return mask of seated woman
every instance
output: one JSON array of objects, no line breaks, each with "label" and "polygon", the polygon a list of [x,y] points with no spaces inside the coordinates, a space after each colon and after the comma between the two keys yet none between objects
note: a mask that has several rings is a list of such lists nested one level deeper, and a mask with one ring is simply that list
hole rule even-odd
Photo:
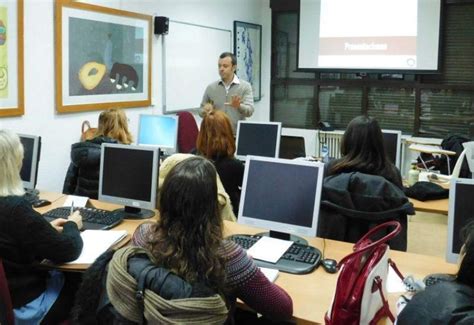
[{"label": "seated woman", "polygon": [[101,113],[99,117],[97,132],[92,140],[76,143],[71,146],[71,163],[68,169],[64,183],[63,189],[63,193],[84,196],[95,199],[99,198],[98,197],[99,177],[100,169],[101,143],[115,143],[130,144],[132,141],[132,137],[128,129],[128,124],[126,116],[122,109],[110,109]]},{"label": "seated woman", "polygon": [[432,281],[434,284],[428,286],[428,281],[426,282],[427,286],[425,290],[418,293],[409,301],[400,313],[396,323],[400,325],[407,324],[474,324],[474,221],[470,221],[462,230],[462,236],[464,244],[461,249],[460,258],[460,264],[458,272],[456,276],[442,275],[434,275],[430,277],[439,281]]},{"label": "seated woman", "polygon": [[45,258],[59,263],[66,262],[76,259],[81,252],[83,243],[79,231],[82,226],[82,219],[78,212],[72,215],[67,219],[57,219],[49,223],[23,199],[24,190],[20,176],[21,165],[23,158],[23,148],[17,135],[9,131],[0,130],[0,255],[2,259],[14,309],[16,324],[55,324],[67,318],[73,301],[76,283],[65,280],[64,275],[57,271],[49,271],[36,266]]},{"label": "seated woman", "polygon": [[388,159],[384,145],[382,132],[377,121],[371,117],[363,116],[358,116],[349,123],[343,136],[341,144],[341,150],[342,158],[334,160],[325,165],[325,177],[342,173],[359,172],[366,174],[378,175],[383,177],[403,190],[402,180],[400,172]]},{"label": "seated woman", "polygon": [[234,213],[237,217],[239,206],[242,182],[243,182],[244,167],[243,163],[236,159],[234,155],[236,148],[230,120],[228,116],[222,111],[214,110],[211,103],[204,106],[204,116],[201,125],[196,144],[197,152],[213,162],[226,191],[230,197]]},{"label": "seated woman", "polygon": [[[145,249],[137,247],[123,249],[116,252],[108,266],[108,274],[103,276],[107,263],[107,257],[98,260],[85,275],[84,281],[78,296],[74,320],[81,324],[90,320],[98,321],[109,320],[114,311],[130,321],[140,320],[143,314],[134,297],[138,287],[145,279],[144,286],[148,293],[152,292],[160,297],[145,295],[144,308],[148,323],[166,323],[183,321],[188,323],[197,322],[207,315],[208,319],[202,323],[223,323],[227,317],[227,307],[221,297],[225,297],[231,313],[234,309],[237,297],[261,314],[276,319],[286,319],[292,316],[292,301],[286,292],[268,280],[247,255],[244,250],[232,242],[223,239],[223,222],[217,211],[217,199],[216,172],[212,163],[202,157],[192,157],[177,164],[167,176],[160,191],[159,206],[160,218],[157,223],[145,223],[138,228],[133,236],[132,243]],[[91,296],[102,283],[107,283],[105,291],[109,303],[103,303],[100,292]],[[197,310],[180,305],[182,300],[194,305],[202,306],[200,314],[196,316]],[[107,307],[97,310],[98,305]],[[151,299],[160,303],[151,303]],[[153,272],[146,277],[146,272]],[[167,319],[160,319],[161,315]]]}]

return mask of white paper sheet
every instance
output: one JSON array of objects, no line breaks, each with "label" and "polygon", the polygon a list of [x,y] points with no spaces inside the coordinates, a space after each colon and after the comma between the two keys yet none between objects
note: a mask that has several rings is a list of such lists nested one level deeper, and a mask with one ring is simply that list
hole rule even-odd
[{"label": "white paper sheet", "polygon": [[402,280],[395,272],[392,267],[389,267],[389,270],[387,278],[386,288],[389,294],[390,293],[400,293],[405,292],[407,291],[405,285],[404,285]]},{"label": "white paper sheet", "polygon": [[279,272],[277,269],[271,269],[262,267],[258,267],[267,278],[270,282],[274,282],[278,276]]},{"label": "white paper sheet", "polygon": [[292,241],[288,241],[264,236],[254,244],[247,252],[251,256],[256,259],[267,261],[272,263],[276,263],[280,258],[293,243]]},{"label": "white paper sheet", "polygon": [[89,199],[88,197],[71,195],[68,195],[63,205],[65,207],[69,207],[73,205],[75,207],[85,207]]},{"label": "white paper sheet", "polygon": [[67,264],[89,264],[93,263],[96,259],[98,257],[108,249],[127,235],[127,231],[123,230],[118,231],[110,230],[85,230],[81,235],[84,245],[81,254],[77,259]]}]

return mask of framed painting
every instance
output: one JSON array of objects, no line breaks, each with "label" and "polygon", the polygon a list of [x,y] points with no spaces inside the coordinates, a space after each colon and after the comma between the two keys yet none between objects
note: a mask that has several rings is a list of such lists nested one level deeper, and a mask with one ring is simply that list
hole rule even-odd
[{"label": "framed painting", "polygon": [[55,30],[56,36],[55,54],[56,58],[56,101],[57,111],[61,113],[92,110],[99,110],[115,107],[145,107],[151,105],[151,54],[152,20],[151,16],[83,3],[64,0],[58,0],[56,4]]},{"label": "framed painting", "polygon": [[260,25],[238,21],[234,21],[234,52],[237,58],[237,76],[241,79],[248,81],[252,86],[254,101],[259,101],[261,98],[261,54],[262,32],[262,26]]},{"label": "framed painting", "polygon": [[16,116],[24,114],[24,76],[23,35],[23,0],[2,0],[0,3],[0,116]]}]

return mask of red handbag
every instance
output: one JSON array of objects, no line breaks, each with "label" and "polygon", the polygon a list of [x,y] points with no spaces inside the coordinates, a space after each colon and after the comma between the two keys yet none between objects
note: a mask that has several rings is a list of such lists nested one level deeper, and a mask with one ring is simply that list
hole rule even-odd
[{"label": "red handbag", "polygon": [[[356,243],[353,248],[353,252],[342,259],[338,264],[339,274],[336,288],[332,303],[328,311],[325,316],[326,325],[375,324],[381,319],[388,316],[393,323],[395,319],[389,308],[388,300],[385,298],[387,294],[385,285],[388,274],[389,265],[392,265],[396,268],[393,263],[389,258],[389,247],[386,242],[398,235],[401,230],[401,226],[399,222],[393,221],[389,221],[373,228]],[[370,239],[378,232],[389,227],[395,227],[392,231],[382,238],[374,241]]]}]

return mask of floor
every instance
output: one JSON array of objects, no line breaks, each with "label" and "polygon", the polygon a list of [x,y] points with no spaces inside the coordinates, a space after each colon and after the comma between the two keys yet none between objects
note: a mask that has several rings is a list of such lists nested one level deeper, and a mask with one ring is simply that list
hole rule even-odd
[{"label": "floor", "polygon": [[444,257],[445,256],[447,241],[447,216],[438,214],[418,212],[413,216],[409,216],[408,229],[408,245],[407,252]]}]

